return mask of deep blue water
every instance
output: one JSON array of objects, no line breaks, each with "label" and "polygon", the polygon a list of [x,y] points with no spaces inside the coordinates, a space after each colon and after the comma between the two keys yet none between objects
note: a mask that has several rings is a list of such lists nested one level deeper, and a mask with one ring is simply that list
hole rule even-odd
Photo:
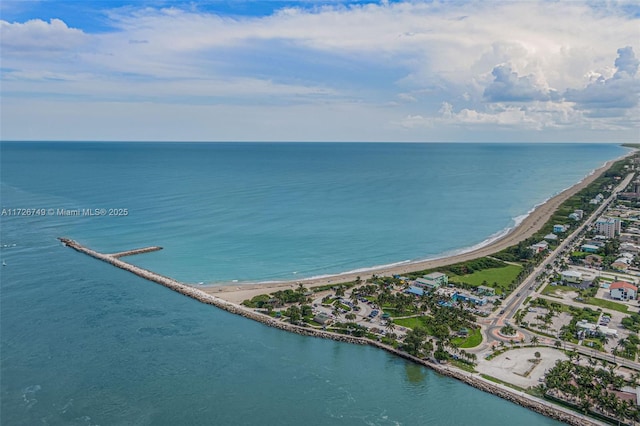
[{"label": "deep blue water", "polygon": [[235,279],[256,281],[323,274],[439,255],[474,245],[513,225],[514,218],[583,177],[588,172],[625,151],[613,145],[224,144],[0,144],[1,208],[128,208],[127,217],[2,217],[0,226],[3,265],[0,270],[0,424],[5,425],[229,425],[233,424],[378,425],[509,425],[557,424],[549,419],[374,349],[298,336],[275,330],[202,304],[61,246],[54,237],[66,235],[101,251],[116,251],[140,246],[163,245],[165,250],[132,258],[136,263],[185,281],[223,282]]}]

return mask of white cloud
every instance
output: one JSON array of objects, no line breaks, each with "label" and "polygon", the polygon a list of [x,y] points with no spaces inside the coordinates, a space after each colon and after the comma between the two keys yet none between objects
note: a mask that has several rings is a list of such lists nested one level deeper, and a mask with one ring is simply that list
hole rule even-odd
[{"label": "white cloud", "polygon": [[[114,30],[90,34],[67,26],[62,20],[15,22],[0,21],[2,32],[3,98],[81,99],[84,107],[103,111],[108,102],[137,104],[144,101],[167,105],[199,106],[204,104],[229,106],[222,128],[244,120],[248,110],[256,117],[267,117],[276,122],[287,122],[287,113],[314,128],[313,121],[301,119],[296,106],[326,119],[324,134],[332,133],[331,140],[344,139],[339,130],[349,127],[350,138],[365,139],[369,134],[393,136],[393,130],[404,129],[398,139],[424,139],[423,127],[471,126],[513,128],[534,132],[574,126],[575,130],[611,126],[633,132],[635,108],[633,71],[638,65],[631,52],[639,50],[638,18],[625,15],[619,7],[597,8],[578,2],[469,2],[456,4],[418,1],[406,3],[322,6],[315,9],[289,8],[265,17],[229,17],[198,11],[197,5],[189,9],[119,8],[107,13]],[[281,130],[267,126],[254,132],[254,139],[270,138]],[[347,127],[335,110],[350,111],[353,124]],[[608,95],[618,107],[595,107],[596,99],[605,101]],[[620,46],[629,46],[614,63],[614,53]],[[237,121],[228,115],[233,112],[243,115]],[[2,124],[12,126],[2,113]],[[3,110],[15,104],[3,102]],[[251,125],[237,132],[251,131]]]},{"label": "white cloud", "polygon": [[493,69],[492,74],[495,80],[485,88],[483,96],[491,102],[522,102],[548,100],[555,96],[555,92],[544,87],[540,87],[532,76],[527,76],[519,77],[518,74],[512,71],[511,66],[505,64],[497,66]]},{"label": "white cloud", "polygon": [[34,19],[23,23],[10,23],[0,19],[0,45],[3,51],[3,56],[14,54],[36,54],[41,55],[45,53],[73,50],[78,48],[87,42],[88,37],[80,30],[68,27],[65,22],[59,19],[51,19],[48,23],[39,19]]},{"label": "white cloud", "polygon": [[568,89],[565,95],[566,99],[576,103],[577,108],[589,111],[589,115],[603,117],[624,115],[626,110],[638,106],[640,99],[640,78],[638,78],[638,67],[640,63],[636,57],[632,48],[628,46],[617,50],[618,56],[615,61],[615,72],[612,77],[608,78],[601,76],[589,83],[586,87],[578,89]]}]

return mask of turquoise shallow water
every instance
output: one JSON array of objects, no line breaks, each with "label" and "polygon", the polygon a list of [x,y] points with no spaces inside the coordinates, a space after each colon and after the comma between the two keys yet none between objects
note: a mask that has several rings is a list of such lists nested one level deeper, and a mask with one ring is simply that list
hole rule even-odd
[{"label": "turquoise shallow water", "polygon": [[611,145],[387,144],[2,144],[2,206],[62,208],[127,208],[127,217],[77,218],[46,218],[37,223],[56,237],[61,232],[100,251],[116,251],[139,246],[162,245],[165,250],[133,259],[135,263],[189,282],[259,281],[308,277],[437,256],[480,244],[515,224],[514,220],[528,212],[532,207],[580,180],[590,171],[624,152],[623,148]]},{"label": "turquoise shallow water", "polygon": [[163,251],[134,258],[137,263],[182,280],[222,282],[234,279],[259,280],[315,275],[432,256],[474,245],[513,224],[513,218],[574,182],[594,168],[625,151],[611,145],[515,145],[269,144],[141,144],[0,144],[2,208],[129,208],[127,217],[2,217],[0,232],[4,265],[0,271],[0,423],[10,425],[148,425],[205,424],[412,425],[431,424],[524,425],[557,424],[539,415],[377,350],[288,334],[206,306],[61,246],[54,238],[64,234],[105,252],[156,244],[166,247]]}]

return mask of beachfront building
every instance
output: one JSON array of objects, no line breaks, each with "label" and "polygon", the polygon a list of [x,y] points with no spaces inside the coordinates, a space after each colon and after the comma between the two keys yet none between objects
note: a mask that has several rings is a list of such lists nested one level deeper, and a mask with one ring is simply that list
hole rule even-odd
[{"label": "beachfront building", "polygon": [[596,221],[595,226],[596,232],[609,238],[614,238],[615,236],[620,234],[621,226],[621,222],[619,218],[605,217],[601,217]]},{"label": "beachfront building", "polygon": [[556,241],[558,240],[558,236],[556,234],[552,233],[551,233],[544,236],[544,239],[550,241]]},{"label": "beachfront building", "polygon": [[575,283],[573,284],[581,283],[582,281],[583,274],[577,271],[571,270],[565,270],[567,271],[562,271],[560,274],[562,280],[568,283]]},{"label": "beachfront building", "polygon": [[574,212],[568,215],[568,217],[576,221],[578,221],[582,219],[584,215],[584,211],[582,210],[575,210]]},{"label": "beachfront building", "polygon": [[591,199],[589,203],[592,204],[599,204],[603,201],[604,197],[601,193],[599,193],[592,199]]},{"label": "beachfront building", "polygon": [[553,226],[553,233],[559,234],[557,233],[563,233],[567,231],[568,227],[564,225],[560,224],[557,224]]},{"label": "beachfront building", "polygon": [[547,242],[546,241],[542,241],[540,242],[535,244],[529,247],[535,254],[540,253],[548,249],[549,246]]},{"label": "beachfront building", "polygon": [[622,281],[618,281],[611,284],[609,288],[610,292],[610,298],[617,300],[633,300],[637,298],[637,286],[627,282]]},{"label": "beachfront building", "polygon": [[446,286],[448,283],[448,277],[446,274],[439,272],[433,272],[422,277],[428,280],[431,280],[438,283],[442,286]]},{"label": "beachfront building", "polygon": [[413,282],[414,286],[420,288],[424,290],[433,291],[440,287],[440,284],[434,281],[425,279],[426,278],[418,278]]},{"label": "beachfront building", "polygon": [[431,291],[433,291],[439,288],[448,284],[448,275],[438,272],[434,272],[429,274],[425,275],[421,278],[416,279],[414,285],[421,288]]}]

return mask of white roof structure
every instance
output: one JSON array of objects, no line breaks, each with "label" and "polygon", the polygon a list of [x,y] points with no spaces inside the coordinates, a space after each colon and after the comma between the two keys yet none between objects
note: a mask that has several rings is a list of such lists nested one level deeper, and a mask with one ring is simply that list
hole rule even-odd
[{"label": "white roof structure", "polygon": [[617,336],[617,330],[587,322],[586,320],[581,320],[576,323],[576,326],[580,328],[595,332],[598,331],[608,336]]},{"label": "white roof structure", "polygon": [[562,270],[561,275],[567,277],[582,278],[582,276],[583,274],[577,271],[571,270],[566,270],[568,271],[563,271]]}]

